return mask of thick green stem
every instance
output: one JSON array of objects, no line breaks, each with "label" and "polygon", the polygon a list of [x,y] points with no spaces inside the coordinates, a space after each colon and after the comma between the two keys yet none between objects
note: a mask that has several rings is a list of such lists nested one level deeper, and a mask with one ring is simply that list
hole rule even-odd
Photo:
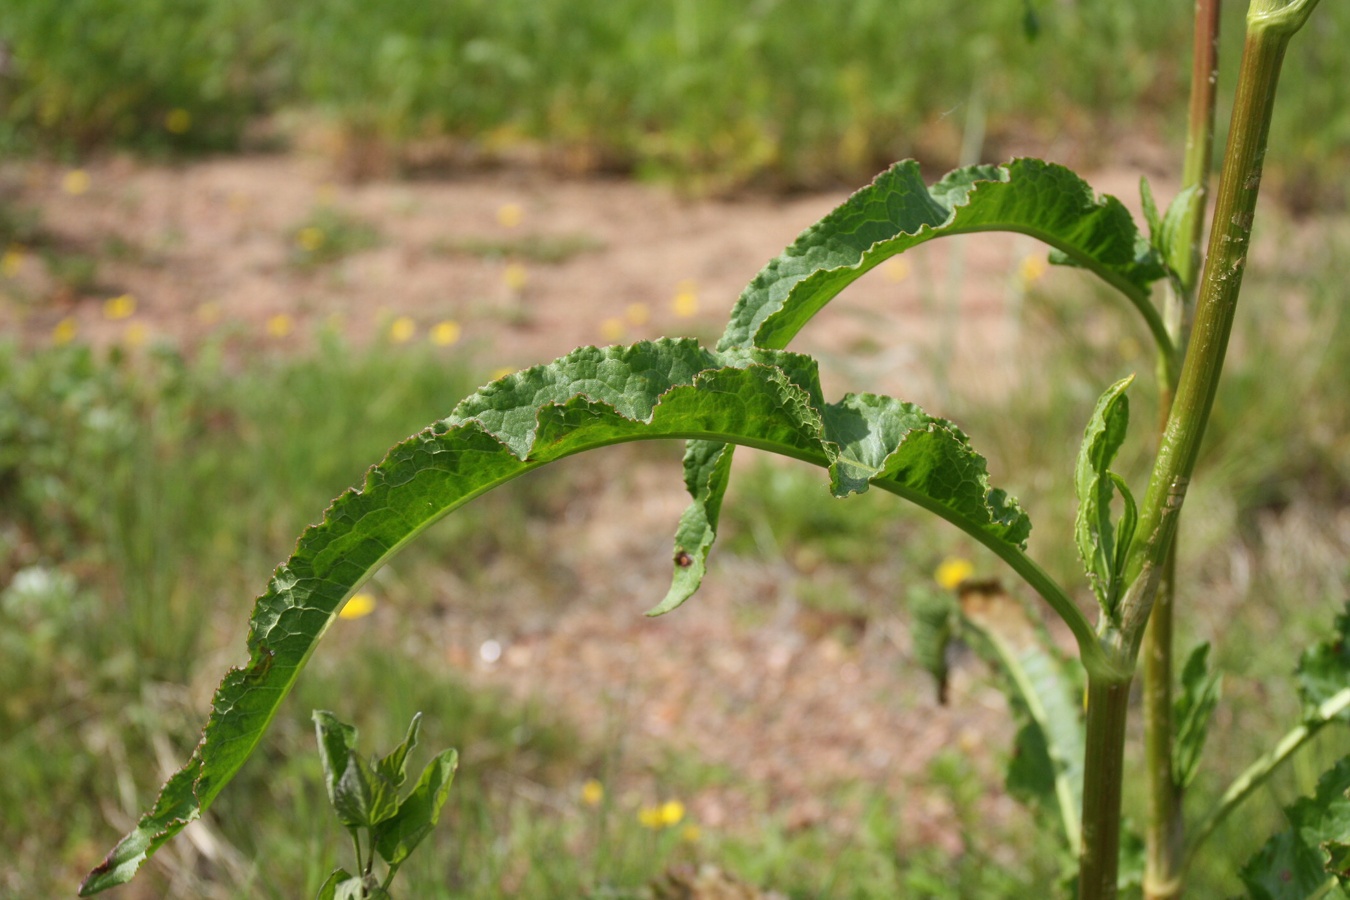
[{"label": "thick green stem", "polygon": [[[1145,636],[1143,672],[1146,766],[1149,798],[1144,883],[1145,900],[1173,900],[1181,895],[1184,842],[1183,790],[1177,785],[1172,763],[1173,724],[1172,695],[1173,621],[1175,604],[1177,549],[1175,535],[1166,557],[1164,576]],[[1181,191],[1190,191],[1183,233],[1187,239],[1176,262],[1178,270],[1167,319],[1175,347],[1184,348],[1188,341],[1194,304],[1194,288],[1201,260],[1200,249],[1213,155],[1215,103],[1218,71],[1218,46],[1221,0],[1196,0],[1188,124]],[[1176,385],[1166,382],[1160,391],[1160,433],[1164,433]]]},{"label": "thick green stem", "polygon": [[1082,837],[1079,865],[1079,900],[1114,900],[1117,894],[1124,745],[1131,679],[1118,680],[1089,675],[1083,798]]},{"label": "thick green stem", "polygon": [[1279,71],[1292,30],[1289,15],[1271,15],[1254,7],[1245,44],[1231,128],[1215,206],[1214,218],[1194,323],[1174,403],[1140,513],[1135,539],[1126,567],[1127,592],[1120,605],[1120,619],[1116,626],[1122,656],[1136,658],[1145,624],[1148,620],[1215,396],[1230,333],[1245,266]]}]

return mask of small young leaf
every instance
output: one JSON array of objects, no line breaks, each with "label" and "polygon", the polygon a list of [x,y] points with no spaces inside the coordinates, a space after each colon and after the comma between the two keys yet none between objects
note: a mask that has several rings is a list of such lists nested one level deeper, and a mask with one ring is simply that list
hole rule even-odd
[{"label": "small young leaf", "polygon": [[354,750],[348,754],[348,764],[336,787],[333,805],[342,824],[348,828],[361,827],[371,827],[393,816],[398,808],[398,789],[377,768],[375,764],[363,758]]},{"label": "small young leaf", "polygon": [[[1326,640],[1310,648],[1301,656],[1297,671],[1297,678],[1307,717],[1317,717],[1317,707],[1335,695],[1350,687],[1350,600],[1336,619],[1334,633]],[[1350,709],[1345,709],[1335,718],[1350,723]]]},{"label": "small young leaf", "polygon": [[1190,654],[1181,674],[1181,693],[1174,702],[1174,719],[1176,731],[1172,763],[1175,782],[1183,790],[1191,784],[1195,776],[1206,739],[1212,714],[1220,698],[1222,687],[1222,674],[1208,671],[1207,656],[1210,646],[1206,641],[1195,647]]},{"label": "small young leaf", "polygon": [[337,787],[347,768],[349,758],[355,748],[358,732],[355,727],[342,722],[330,711],[316,710],[311,714],[316,727],[316,737],[325,778],[325,784],[330,802],[336,804]]},{"label": "small young leaf", "polygon": [[422,714],[418,712],[414,714],[403,742],[376,764],[376,771],[390,784],[396,789],[402,787],[406,780],[406,762],[408,754],[417,744]]},{"label": "small young leaf", "polygon": [[1121,522],[1132,535],[1135,516],[1133,501],[1123,483],[1108,470],[1125,438],[1129,418],[1128,399],[1125,392],[1134,379],[1132,375],[1111,386],[1099,399],[1085,431],[1075,469],[1075,485],[1078,502],[1075,532],[1078,549],[1091,585],[1105,614],[1113,618],[1121,587],[1118,580],[1123,558],[1117,551],[1117,533],[1111,522],[1111,502],[1116,488],[1120,487],[1126,499],[1126,515]]},{"label": "small young leaf", "polygon": [[1153,235],[1153,245],[1171,271],[1183,278],[1190,273],[1180,272],[1187,249],[1184,242],[1192,240],[1193,230],[1191,224],[1194,217],[1203,211],[1198,205],[1201,196],[1199,186],[1193,185],[1179,192],[1169,205],[1160,225]]},{"label": "small young leaf", "polygon": [[1350,757],[1344,757],[1320,779],[1314,796],[1301,798],[1285,810],[1291,828],[1270,839],[1239,873],[1253,900],[1305,900],[1310,897],[1321,897],[1328,886],[1350,887],[1350,873],[1344,869],[1346,843],[1350,843]]},{"label": "small young leaf", "polygon": [[447,798],[458,762],[457,752],[452,749],[442,752],[427,765],[413,790],[401,803],[395,815],[380,824],[372,833],[375,848],[388,865],[394,866],[402,863],[419,843],[434,829]]},{"label": "small young leaf", "polygon": [[[315,900],[338,900],[353,897],[360,898],[362,879],[349,873],[344,869],[339,868],[333,871],[320,888]],[[351,884],[355,885],[356,894],[351,893]]]},{"label": "small young leaf", "polygon": [[1153,245],[1157,247],[1156,239],[1161,227],[1161,216],[1149,182],[1147,177],[1141,177],[1140,184],[1141,206]]}]

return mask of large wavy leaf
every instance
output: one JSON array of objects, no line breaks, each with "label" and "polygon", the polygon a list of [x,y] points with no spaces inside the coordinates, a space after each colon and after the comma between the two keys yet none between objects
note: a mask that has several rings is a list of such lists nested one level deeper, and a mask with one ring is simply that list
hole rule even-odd
[{"label": "large wavy leaf", "polygon": [[[971,166],[952,171],[931,188],[925,186],[916,161],[899,162],[799,236],[794,243],[762,269],[738,299],[718,348],[722,350],[743,346],[783,349],[809,320],[845,288],[884,260],[938,237],[988,231],[1021,232],[1050,244],[1062,260],[1090,270],[1121,291],[1142,315],[1167,359],[1173,352],[1161,317],[1149,299],[1149,285],[1167,271],[1125,207],[1113,197],[1096,198],[1091,187],[1067,168],[1033,159],[1017,159],[1005,166]],[[690,445],[685,461],[693,499],[677,530],[674,554],[675,566],[670,593],[655,613],[673,609],[697,591],[716,532],[717,514],[729,480],[731,448]]]},{"label": "large wavy leaf", "polygon": [[1030,527],[1018,505],[989,487],[984,464],[955,426],[888,397],[851,396],[836,404],[824,404],[814,360],[782,351],[736,350],[716,354],[690,341],[663,341],[609,349],[583,348],[554,363],[507,376],[462,402],[449,417],[399,444],[367,474],[363,485],[337,498],[320,524],[304,531],[292,557],[278,568],[252,612],[247,666],[229,671],[217,690],[204,734],[187,765],[167,781],[155,805],[81,885],[85,896],[129,880],[144,859],[206,809],[252,753],[313,650],[345,602],[379,566],[432,523],[473,498],[532,469],[585,450],[627,441],[659,438],[702,439],[759,447],[828,467],[832,489],[840,497],[876,485],[911,500],[1015,553]]},{"label": "large wavy leaf", "polygon": [[1346,897],[1350,881],[1350,757],[1345,757],[1321,777],[1314,796],[1299,799],[1285,810],[1291,827],[1271,838],[1239,873],[1252,900],[1302,900],[1313,897]]}]

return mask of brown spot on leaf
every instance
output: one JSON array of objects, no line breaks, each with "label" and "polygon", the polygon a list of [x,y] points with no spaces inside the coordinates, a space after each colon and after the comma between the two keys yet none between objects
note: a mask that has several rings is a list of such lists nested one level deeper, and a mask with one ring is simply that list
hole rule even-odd
[{"label": "brown spot on leaf", "polygon": [[690,554],[684,550],[680,550],[674,557],[674,561],[677,566],[681,568],[688,568],[693,564],[693,560]]}]

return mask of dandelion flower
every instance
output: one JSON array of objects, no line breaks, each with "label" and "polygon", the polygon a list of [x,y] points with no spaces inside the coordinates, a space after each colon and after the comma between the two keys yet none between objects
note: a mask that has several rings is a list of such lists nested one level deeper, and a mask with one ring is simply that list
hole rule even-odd
[{"label": "dandelion flower", "polygon": [[431,333],[431,341],[438,346],[452,346],[461,339],[462,329],[458,322],[451,320],[443,320],[433,327]]},{"label": "dandelion flower", "polygon": [[407,316],[400,316],[393,321],[389,329],[389,339],[395,343],[405,343],[414,338],[417,328],[415,321]]},{"label": "dandelion flower", "polygon": [[123,335],[125,343],[131,347],[138,347],[143,345],[147,342],[149,335],[149,327],[143,322],[133,322],[128,324]]},{"label": "dandelion flower", "polygon": [[627,321],[635,327],[639,327],[646,324],[650,319],[650,308],[644,303],[637,302],[629,304],[626,309],[625,313]]},{"label": "dandelion flower", "polygon": [[600,805],[604,798],[604,789],[602,784],[596,779],[589,779],[582,785],[580,794],[582,802],[586,805],[591,807],[595,807]]},{"label": "dandelion flower", "polygon": [[670,800],[660,806],[660,812],[662,823],[666,826],[672,826],[677,824],[682,821],[685,815],[685,808],[683,803],[678,800]]},{"label": "dandelion flower", "polygon": [[124,294],[105,300],[103,307],[104,317],[110,320],[121,320],[131,317],[136,312],[137,302],[134,296],[130,294]]},{"label": "dandelion flower", "polygon": [[963,582],[970,578],[974,573],[974,566],[969,560],[959,557],[947,557],[939,565],[934,574],[935,581],[945,590],[954,590]]},{"label": "dandelion flower", "polygon": [[51,337],[54,344],[59,345],[64,345],[73,341],[77,333],[77,323],[72,317],[65,317],[59,321],[52,331]]},{"label": "dandelion flower", "polygon": [[664,825],[661,814],[661,807],[644,807],[638,811],[638,821],[640,825],[648,829],[657,830],[661,829]]},{"label": "dandelion flower", "polygon": [[513,292],[517,292],[523,289],[528,282],[529,278],[526,268],[517,262],[507,265],[503,273],[503,280],[507,287]]},{"label": "dandelion flower", "polygon": [[62,180],[62,188],[65,193],[71,196],[78,196],[87,192],[91,183],[90,175],[83,169],[75,169],[66,173]]},{"label": "dandelion flower", "polygon": [[495,381],[505,377],[513,373],[515,370],[509,367],[500,367],[493,370],[490,375],[490,380]]},{"label": "dandelion flower", "polygon": [[1024,287],[1030,286],[1043,277],[1048,269],[1048,263],[1045,257],[1038,255],[1029,255],[1022,260],[1019,269],[1019,278]]},{"label": "dandelion flower", "polygon": [[174,108],[166,114],[164,123],[166,130],[173,134],[179,135],[184,134],[191,128],[192,120],[191,112],[182,108]]},{"label": "dandelion flower", "polygon": [[501,206],[497,211],[496,217],[499,224],[504,227],[509,228],[514,228],[519,226],[523,220],[524,212],[523,207],[517,203],[508,203]]},{"label": "dandelion flower", "polygon": [[283,338],[287,336],[292,332],[294,325],[292,318],[288,315],[284,313],[278,313],[269,318],[266,326],[268,335],[275,338]]},{"label": "dandelion flower", "polygon": [[691,280],[687,280],[680,283],[678,290],[672,304],[676,316],[683,318],[691,317],[697,314],[699,305],[696,284]]},{"label": "dandelion flower", "polygon": [[617,342],[623,338],[625,334],[625,327],[622,320],[615,317],[603,319],[599,326],[600,332],[604,340],[611,342]]},{"label": "dandelion flower", "polygon": [[297,245],[307,253],[314,253],[322,247],[326,238],[324,231],[316,226],[308,226],[299,230],[296,237]]},{"label": "dandelion flower", "polygon": [[22,267],[25,257],[24,249],[18,245],[10,245],[0,259],[0,274],[7,278],[12,278],[16,276]]},{"label": "dandelion flower", "polygon": [[893,283],[903,282],[911,275],[911,269],[908,261],[898,257],[893,257],[883,265],[883,273],[887,280]]},{"label": "dandelion flower", "polygon": [[339,613],[339,617],[345,619],[357,619],[365,617],[374,611],[376,604],[375,598],[370,593],[357,593],[348,600]]},{"label": "dandelion flower", "polygon": [[690,823],[684,826],[680,834],[681,840],[687,843],[697,843],[701,838],[701,829],[698,825]]}]

